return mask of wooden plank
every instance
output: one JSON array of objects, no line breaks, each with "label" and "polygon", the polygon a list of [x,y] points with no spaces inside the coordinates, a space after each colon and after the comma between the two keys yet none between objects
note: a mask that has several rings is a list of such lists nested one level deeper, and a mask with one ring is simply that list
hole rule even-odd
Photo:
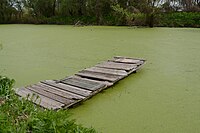
[{"label": "wooden plank", "polygon": [[129,74],[124,70],[119,70],[111,69],[96,67],[93,67],[89,68],[85,69],[85,70],[93,72],[98,72],[103,73],[117,75],[122,76],[126,76]]},{"label": "wooden plank", "polygon": [[91,86],[91,87],[96,86],[101,86],[102,84],[97,82],[89,81],[78,79],[73,77],[69,77],[63,80],[64,82],[64,80],[67,81],[65,80],[70,81],[72,82],[69,84],[74,84],[72,83],[76,84],[77,82],[82,83],[84,83]]},{"label": "wooden plank", "polygon": [[139,65],[143,63],[143,61],[137,59],[133,59],[121,58],[115,58],[108,61],[110,61],[120,63],[133,64]]},{"label": "wooden plank", "polygon": [[[85,97],[89,96],[92,92],[93,91],[82,89],[77,87],[71,86],[61,83],[57,84],[59,86],[56,86],[53,84],[50,85],[42,83],[39,83],[40,86],[49,87],[57,90],[60,91],[75,93],[75,94],[80,95],[84,97]],[[58,87],[62,87],[63,88],[64,86],[64,89],[56,88]],[[59,94],[58,92],[57,96]],[[61,95],[62,97],[62,92]]]},{"label": "wooden plank", "polygon": [[96,72],[92,72],[84,70],[82,71],[81,71],[78,73],[76,75],[85,77],[97,79],[109,81],[114,82],[118,81],[118,80],[123,77],[115,75],[109,74],[105,74]]},{"label": "wooden plank", "polygon": [[65,91],[65,92],[64,96],[65,94],[68,98],[73,99],[83,99],[87,96],[89,96],[91,92],[86,90],[81,89],[76,87],[71,86],[60,83],[56,83],[55,81],[51,80],[47,80],[45,81],[41,81],[41,83],[51,86],[58,89],[56,89],[56,90],[60,89]]},{"label": "wooden plank", "polygon": [[[66,98],[77,99],[72,97],[70,97],[68,92],[74,93],[78,95],[80,95],[84,97],[85,97],[89,96],[92,92],[93,91],[86,90],[79,88],[71,86],[70,86],[60,83],[56,85],[52,83],[44,84],[46,83],[39,83],[35,85],[39,86],[44,87],[46,90],[51,91],[51,92]],[[63,89],[64,87],[66,89]],[[83,98],[78,98],[81,99]],[[60,89],[61,87],[62,89]]]},{"label": "wooden plank", "polygon": [[135,60],[146,61],[144,59],[138,58],[127,57],[121,56],[116,56],[113,58],[118,59],[131,59]]},{"label": "wooden plank", "polygon": [[138,66],[134,64],[117,63],[115,62],[104,62],[100,64],[95,65],[98,67],[108,68],[113,69],[122,70],[131,71],[129,70],[134,69]]},{"label": "wooden plank", "polygon": [[144,65],[145,61],[143,63],[139,65],[136,69],[136,72],[138,70]]},{"label": "wooden plank", "polygon": [[87,89],[93,91],[98,90],[96,89],[102,88],[106,85],[104,84],[103,84],[96,82],[84,80],[70,77],[69,78],[62,80],[59,82],[66,84],[71,85],[85,89]]},{"label": "wooden plank", "polygon": [[[72,75],[74,76],[69,76],[72,78],[73,78],[85,81],[89,81],[96,82],[102,84],[103,84],[108,87],[113,85],[113,83],[111,82],[105,81],[101,81],[97,79],[98,80],[93,79],[89,79],[84,77],[76,76],[78,75]],[[68,78],[69,78],[70,77],[68,77]]]},{"label": "wooden plank", "polygon": [[73,101],[69,104],[65,104],[65,108],[69,107],[83,100],[84,99],[75,99],[71,97],[69,97],[68,92],[67,94],[65,90],[64,92],[64,90],[53,87],[46,84],[40,83],[36,84],[31,86],[35,86],[42,87],[47,91],[52,91],[50,92],[63,97],[70,100],[71,101]]},{"label": "wooden plank", "polygon": [[37,83],[39,84],[31,85],[34,86],[43,87],[45,90],[60,96],[71,100],[79,100],[83,99],[81,98],[77,97],[79,98],[75,97],[74,99],[74,96],[69,95],[68,91],[63,90],[59,88],[55,87],[42,83]]},{"label": "wooden plank", "polygon": [[34,102],[34,103],[39,105],[45,108],[52,109],[59,109],[63,107],[65,105],[61,103],[46,97],[42,96],[38,94],[36,94],[33,92],[25,88],[19,88],[21,89],[16,89],[16,94],[17,94],[22,97],[27,98],[28,96],[28,100],[32,101],[30,102]]},{"label": "wooden plank", "polygon": [[117,62],[123,62],[121,63],[125,62],[123,63],[137,64],[138,66],[136,69],[139,69],[141,64],[142,66],[144,64],[146,60],[139,58],[126,57],[120,56],[115,56],[112,61]]},{"label": "wooden plank", "polygon": [[59,102],[64,104],[67,105],[72,103],[73,102],[75,101],[73,100],[67,99],[58,95],[57,95],[53,93],[50,93],[52,92],[45,89],[45,88],[33,85],[31,86],[25,87],[28,89],[36,93],[44,96]]}]

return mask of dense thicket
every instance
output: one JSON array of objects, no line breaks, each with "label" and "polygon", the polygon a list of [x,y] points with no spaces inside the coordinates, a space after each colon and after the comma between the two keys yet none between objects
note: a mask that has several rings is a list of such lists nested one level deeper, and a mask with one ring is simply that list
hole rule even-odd
[{"label": "dense thicket", "polygon": [[[158,26],[191,26],[200,27],[200,20],[199,16],[200,10],[200,0],[0,0],[0,23],[19,23],[50,24],[75,24],[79,25],[82,24],[86,25],[90,24],[95,25],[134,25],[149,26],[151,27],[155,25]],[[173,24],[177,22],[171,18],[177,16],[180,24]],[[191,19],[190,24],[183,24],[186,18]]]}]

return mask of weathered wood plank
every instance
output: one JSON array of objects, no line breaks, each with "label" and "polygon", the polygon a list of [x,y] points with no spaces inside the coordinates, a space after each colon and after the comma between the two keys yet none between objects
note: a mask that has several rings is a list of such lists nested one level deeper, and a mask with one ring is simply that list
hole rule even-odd
[{"label": "weathered wood plank", "polygon": [[98,67],[108,68],[122,70],[131,71],[129,70],[133,69],[137,68],[137,65],[135,64],[127,64],[123,63],[109,62],[104,62],[100,64],[95,65]]},{"label": "weathered wood plank", "polygon": [[91,92],[86,90],[81,89],[76,87],[71,86],[60,83],[56,83],[55,81],[51,80],[47,80],[45,81],[41,81],[41,83],[57,88],[57,89],[55,90],[60,89],[65,91],[65,95],[69,96],[68,97],[68,98],[73,99],[83,99],[87,96],[89,96]]},{"label": "weathered wood plank", "polygon": [[118,59],[131,59],[135,60],[146,61],[144,59],[138,58],[127,57],[121,56],[116,56],[113,58]]},{"label": "weathered wood plank", "polygon": [[108,61],[120,63],[133,64],[139,65],[143,63],[143,61],[135,59],[119,58],[115,58]]},{"label": "weathered wood plank", "polygon": [[19,88],[21,89],[16,89],[16,94],[18,94],[18,95],[26,98],[27,96],[28,100],[32,101],[30,102],[34,102],[34,103],[39,105],[45,108],[52,109],[59,109],[63,107],[64,105],[64,104],[51,99],[40,95],[33,92],[25,88]]},{"label": "weathered wood plank", "polygon": [[[88,90],[83,90],[83,89],[71,86],[68,86],[64,84],[60,83],[56,85],[52,83],[51,85],[51,83],[47,84],[43,83],[39,83],[35,85],[39,86],[44,87],[46,90],[51,91],[51,92],[61,96],[70,99],[68,98],[72,99],[76,99],[78,98],[74,98],[70,96],[71,97],[67,96],[70,94],[68,92],[74,93],[81,96],[86,97],[88,96],[93,92]],[[81,99],[83,98],[79,98],[77,99]],[[62,88],[64,87],[65,89]],[[61,88],[63,89],[60,89]]]},{"label": "weathered wood plank", "polygon": [[60,96],[73,101],[74,100],[79,100],[83,99],[81,98],[77,97],[79,98],[75,97],[74,99],[74,96],[69,95],[68,91],[66,91],[62,89],[55,87],[42,83],[39,83],[31,86],[36,86],[44,88],[45,90]]},{"label": "weathered wood plank", "polygon": [[45,88],[33,85],[31,86],[25,87],[28,89],[36,93],[44,96],[59,102],[64,104],[67,105],[72,103],[73,102],[75,101],[73,100],[67,99],[58,95],[57,95],[53,93],[50,93],[52,92],[45,89]]},{"label": "weathered wood plank", "polygon": [[[112,61],[116,62],[120,62],[124,63],[122,62],[126,63],[130,64],[128,63],[133,64],[137,64],[137,66],[143,65],[144,64],[146,60],[139,58],[124,57],[122,57],[124,56],[115,56]],[[140,69],[138,67],[135,69]]]},{"label": "weathered wood plank", "polygon": [[105,86],[105,84],[103,84],[96,82],[88,81],[80,79],[69,77],[69,78],[62,80],[59,82],[66,84],[71,85],[85,89],[89,90],[94,91]]},{"label": "weathered wood plank", "polygon": [[76,75],[85,77],[97,79],[109,81],[114,82],[118,81],[118,80],[123,77],[115,75],[109,74],[105,74],[96,72],[92,72],[84,70],[82,71],[81,71],[78,73]]},{"label": "weathered wood plank", "polygon": [[85,70],[93,72],[97,72],[102,73],[110,74],[122,76],[126,76],[128,73],[124,70],[120,70],[110,69],[98,67],[93,67],[89,68],[85,69]]},{"label": "weathered wood plank", "polygon": [[113,83],[111,82],[105,81],[101,81],[97,79],[98,80],[93,79],[89,79],[85,77],[81,77],[76,75],[74,75],[69,77],[73,78],[85,81],[89,81],[98,83],[103,84],[108,87],[113,85]]},{"label": "weathered wood plank", "polygon": [[74,84],[78,82],[83,83],[90,85],[92,86],[90,87],[102,85],[100,83],[91,81],[85,81],[84,79],[84,81],[80,79],[72,77],[69,77],[65,79],[62,81],[66,80],[72,83],[69,84],[73,84],[74,82]]}]

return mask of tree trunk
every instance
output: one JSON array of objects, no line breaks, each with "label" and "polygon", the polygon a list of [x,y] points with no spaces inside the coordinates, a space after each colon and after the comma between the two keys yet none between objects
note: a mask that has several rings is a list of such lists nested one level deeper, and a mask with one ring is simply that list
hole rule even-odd
[{"label": "tree trunk", "polygon": [[54,0],[53,3],[52,15],[55,16],[56,4],[56,0]]},{"label": "tree trunk", "polygon": [[147,13],[146,16],[146,25],[152,28],[153,26],[154,28],[154,14],[152,13]]},{"label": "tree trunk", "polygon": [[101,18],[100,9],[100,0],[96,0],[95,11],[96,9],[96,22],[98,26],[100,23]]}]

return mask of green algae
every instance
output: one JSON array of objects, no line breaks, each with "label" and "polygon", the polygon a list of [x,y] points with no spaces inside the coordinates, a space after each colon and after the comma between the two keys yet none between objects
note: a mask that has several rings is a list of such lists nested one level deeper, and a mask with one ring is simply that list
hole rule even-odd
[{"label": "green algae", "polygon": [[38,25],[0,25],[0,40],[4,47],[0,52],[0,75],[6,75],[16,80],[15,88],[22,86],[38,82],[38,81],[48,79],[58,79],[69,76],[86,67],[92,66],[99,62],[110,58],[117,55],[143,58],[148,61],[139,72],[130,76],[119,82],[114,86],[97,95],[91,99],[83,103],[82,105],[70,110],[74,115],[78,122],[88,127],[92,126],[100,132],[111,133],[120,133],[124,132],[129,133],[135,132],[140,133],[148,132],[157,133],[167,133],[171,132],[182,133],[187,133],[189,132],[196,133],[200,132],[200,68],[200,44],[200,29],[186,28],[140,28],[118,27],[94,27],[90,26],[86,27],[60,26]]}]

